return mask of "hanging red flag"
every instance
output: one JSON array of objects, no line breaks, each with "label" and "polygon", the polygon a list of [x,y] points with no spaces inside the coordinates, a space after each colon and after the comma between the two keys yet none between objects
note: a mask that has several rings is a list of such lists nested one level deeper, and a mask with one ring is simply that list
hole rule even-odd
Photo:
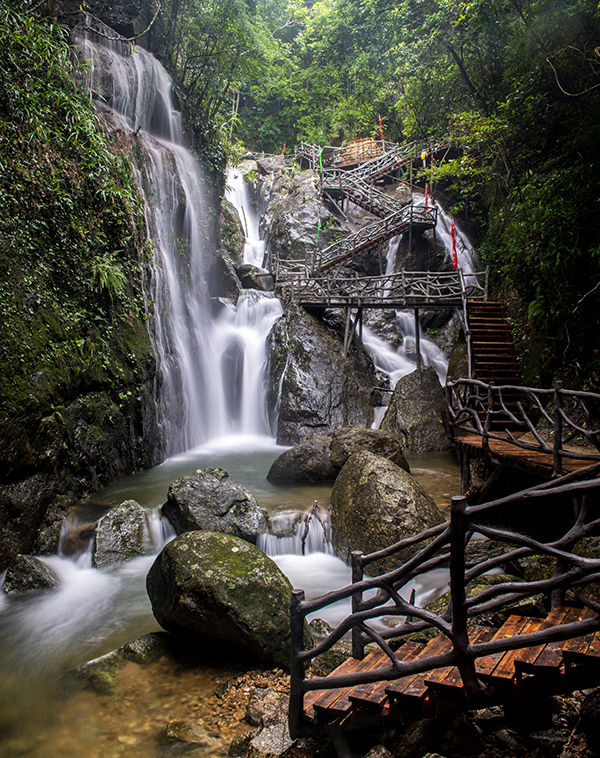
[{"label": "hanging red flag", "polygon": [[456,247],[455,226],[454,220],[452,220],[451,232],[452,242],[453,268],[456,269],[458,268],[457,251]]},{"label": "hanging red flag", "polygon": [[428,184],[426,184],[425,189],[425,207],[427,210],[428,206]]},{"label": "hanging red flag", "polygon": [[379,120],[380,132],[381,140],[383,141],[384,137],[383,139],[382,121],[381,116],[382,115],[378,114]]}]

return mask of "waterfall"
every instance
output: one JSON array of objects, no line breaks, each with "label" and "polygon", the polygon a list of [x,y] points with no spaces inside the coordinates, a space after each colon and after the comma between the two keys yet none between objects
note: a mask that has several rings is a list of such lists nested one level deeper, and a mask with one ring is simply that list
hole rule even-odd
[{"label": "waterfall", "polygon": [[226,195],[238,212],[244,233],[245,241],[243,256],[244,262],[261,268],[264,263],[265,241],[259,238],[260,213],[255,204],[252,202],[243,171],[238,168],[230,167],[228,171]]},{"label": "waterfall", "polygon": [[[231,433],[270,434],[264,368],[266,361],[265,339],[282,311],[280,303],[269,294],[244,291],[236,308],[225,308],[213,322],[210,313],[205,271],[205,245],[207,209],[201,169],[194,155],[182,145],[181,119],[173,104],[171,78],[152,55],[123,41],[92,40],[88,34],[80,42],[81,56],[87,63],[87,85],[109,123],[136,139],[143,157],[135,157],[137,182],[144,198],[147,231],[153,246],[152,272],[145,290],[147,305],[153,316],[151,335],[158,366],[155,397],[167,457],[196,446],[213,437]],[[261,265],[265,244],[258,239],[258,214],[252,206],[241,175],[234,172],[229,179],[235,186],[233,201],[241,210],[245,230],[247,262]],[[115,36],[105,26],[101,33]]]}]

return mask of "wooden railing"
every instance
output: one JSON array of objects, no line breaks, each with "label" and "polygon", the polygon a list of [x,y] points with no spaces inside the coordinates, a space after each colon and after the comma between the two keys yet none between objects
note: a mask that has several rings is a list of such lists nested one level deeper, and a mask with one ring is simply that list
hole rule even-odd
[{"label": "wooden railing", "polygon": [[356,275],[352,277],[335,277],[331,276],[311,277],[299,275],[290,275],[285,281],[285,291],[293,301],[303,305],[323,305],[329,307],[391,307],[402,308],[425,305],[451,307],[462,305],[464,287],[461,272],[416,272],[403,270],[397,273],[380,276],[366,277]]},{"label": "wooden railing", "polygon": [[411,205],[399,209],[385,218],[363,227],[358,231],[329,246],[314,256],[315,271],[325,271],[347,260],[357,254],[408,229],[411,224],[427,228],[435,227],[437,219],[437,209]]},{"label": "wooden railing", "polygon": [[[352,553],[352,585],[312,600],[306,600],[302,590],[294,590],[291,602],[292,665],[289,722],[293,738],[305,733],[303,698],[307,691],[347,687],[370,682],[391,680],[446,666],[458,666],[468,698],[475,700],[486,693],[485,686],[476,675],[475,662],[478,658],[501,652],[572,638],[600,629],[600,616],[515,637],[470,645],[467,630],[467,622],[481,614],[496,611],[518,600],[542,593],[551,597],[552,607],[562,605],[565,589],[600,580],[600,560],[583,557],[573,552],[574,546],[582,539],[598,532],[600,525],[596,507],[591,505],[600,493],[600,480],[593,478],[586,481],[571,481],[563,485],[559,479],[484,505],[469,506],[463,496],[453,497],[450,521],[370,555]],[[573,507],[573,526],[558,540],[543,542],[527,534],[487,525],[498,520],[498,512],[517,507],[522,510],[549,497],[555,505],[558,496],[566,497],[567,508]],[[362,659],[366,643],[373,642],[385,653],[388,664],[376,670],[338,676],[306,678],[305,666],[350,633],[352,637],[352,656]],[[504,581],[470,597],[466,596],[465,585],[488,571],[533,555],[547,555],[556,559],[556,568],[552,578],[529,582]],[[450,601],[445,611],[438,615],[419,607],[405,597],[407,582],[440,567],[449,567]],[[317,613],[328,605],[349,598],[352,603],[352,612],[324,639],[309,650],[304,650],[304,628],[306,615]],[[448,653],[402,662],[393,654],[406,635],[432,628],[446,636],[453,647]],[[515,546],[508,553],[467,567],[468,543],[474,533]],[[396,569],[377,577],[363,579],[363,571],[370,564],[408,551],[411,556]],[[381,617],[396,617],[401,620],[397,627],[377,630],[368,624]],[[600,605],[582,597],[582,603],[599,613]],[[600,463],[587,470],[589,477],[596,477],[600,471]]]},{"label": "wooden railing", "polygon": [[389,195],[376,189],[372,184],[355,175],[355,171],[345,171],[341,169],[328,169],[321,174],[321,189],[322,193],[331,195],[344,194],[357,204],[379,217],[384,218],[399,210],[402,206]]},{"label": "wooden railing", "polygon": [[[489,451],[490,440],[508,442],[517,448],[545,453],[553,457],[554,473],[557,477],[561,473],[563,459],[575,459],[592,462],[600,459],[600,454],[590,450],[600,451],[600,394],[564,389],[560,382],[552,389],[542,389],[520,386],[487,384],[474,379],[460,379],[446,383],[446,396],[449,426],[452,437],[460,433],[481,436],[483,449]],[[546,432],[539,430],[545,426]]]}]

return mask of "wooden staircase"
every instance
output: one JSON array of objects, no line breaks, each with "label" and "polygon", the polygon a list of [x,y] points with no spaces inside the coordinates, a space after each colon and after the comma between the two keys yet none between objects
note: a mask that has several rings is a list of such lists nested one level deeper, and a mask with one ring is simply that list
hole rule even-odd
[{"label": "wooden staircase", "polygon": [[[563,641],[523,648],[476,658],[476,675],[487,687],[486,701],[488,705],[521,699],[538,698],[591,686],[600,682],[600,631]],[[379,722],[392,715],[397,707],[417,709],[426,714],[436,713],[445,708],[464,707],[466,698],[460,673],[457,667],[445,667],[388,681],[380,681],[343,688],[308,692],[304,698],[304,716],[314,724],[325,726],[335,721],[349,729],[370,719]],[[591,618],[596,615],[592,610],[563,607],[552,610],[545,619],[512,615],[500,628],[473,626],[469,631],[470,644],[475,644],[527,634],[546,628]],[[427,643],[407,641],[394,653],[399,661],[422,659],[449,652],[452,643],[442,633]],[[369,671],[385,665],[388,657],[379,648],[361,660],[350,658],[340,665],[330,676]]]},{"label": "wooden staircase", "polygon": [[469,301],[467,305],[467,313],[468,327],[471,337],[471,345],[472,371],[473,377],[487,383],[493,382],[498,385],[521,385],[521,378],[515,362],[513,342],[509,332],[504,305],[499,302]]}]

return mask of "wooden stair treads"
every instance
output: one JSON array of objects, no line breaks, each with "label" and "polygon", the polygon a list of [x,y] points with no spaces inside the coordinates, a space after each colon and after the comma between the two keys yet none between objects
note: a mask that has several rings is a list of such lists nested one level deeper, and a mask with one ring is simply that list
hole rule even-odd
[{"label": "wooden stair treads", "polygon": [[[566,642],[553,642],[545,645],[531,666],[525,666],[524,670],[530,673],[549,673],[553,672],[558,673],[563,659],[563,648]],[[562,625],[581,620],[585,609],[565,608],[567,609],[557,609],[556,617],[560,616],[562,611],[567,610],[559,621],[555,622]],[[552,616],[551,612],[548,618]]]},{"label": "wooden stair treads", "polygon": [[[527,617],[513,616],[509,617],[507,621],[496,631],[491,640],[496,640],[519,635],[527,622]],[[478,676],[485,678],[489,676],[505,653],[501,652],[476,659],[475,664],[475,669]]]},{"label": "wooden stair treads", "polygon": [[[576,664],[587,662],[600,663],[600,632],[593,632],[582,636],[570,639],[563,643],[562,651],[564,660],[567,665]],[[597,614],[592,610],[586,607],[581,615],[581,619],[593,618]]]},{"label": "wooden stair treads", "polygon": [[[515,659],[524,652],[530,651],[532,648],[525,648],[520,650],[513,650],[505,652],[500,659],[493,670],[488,675],[491,683],[498,684],[503,681],[510,682],[516,677]],[[535,632],[542,628],[544,621],[538,618],[526,618],[526,622],[519,631],[519,635],[527,634]]]},{"label": "wooden stair treads", "polygon": [[[348,694],[348,698],[359,706],[379,706],[386,700],[387,696],[386,688],[398,680],[384,681],[368,684],[358,685],[350,690]],[[396,653],[396,657],[402,661],[408,662],[416,658],[421,651],[425,648],[425,644],[409,641],[402,645]]]},{"label": "wooden stair treads", "polygon": [[[425,675],[427,684],[435,689],[450,688],[456,690],[462,690],[463,684],[461,676],[458,667],[449,666],[429,672]],[[492,627],[474,626],[469,631],[469,636],[470,644],[482,643],[491,640],[498,630]]]},{"label": "wooden stair treads", "polygon": [[[307,716],[312,719],[317,711],[344,713],[350,709],[350,702],[345,698],[351,687],[311,691],[304,696],[304,710]],[[382,650],[372,652],[361,661],[350,657],[334,670],[330,675],[336,675],[349,674],[376,668],[382,657],[388,658]]]},{"label": "wooden stair treads", "polygon": [[[386,692],[391,699],[419,699],[423,697],[427,691],[426,676],[425,672],[404,677],[386,685]],[[416,657],[416,659],[428,658],[440,654],[448,652],[452,647],[450,640],[444,635],[440,634],[428,642],[421,652]]]},{"label": "wooden stair treads", "polygon": [[[514,660],[514,664],[517,675],[521,675],[527,672],[532,672],[535,662],[546,646],[542,644],[522,650],[517,651]],[[547,628],[551,626],[560,625],[567,614],[568,608],[565,607],[552,610],[540,625],[539,629]]]}]

